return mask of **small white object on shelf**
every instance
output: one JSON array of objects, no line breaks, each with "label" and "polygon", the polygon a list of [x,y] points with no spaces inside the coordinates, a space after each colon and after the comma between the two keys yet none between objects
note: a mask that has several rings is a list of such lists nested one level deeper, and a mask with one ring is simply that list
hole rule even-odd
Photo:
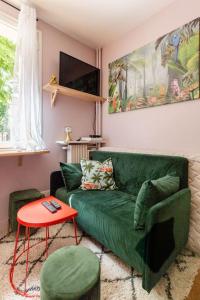
[{"label": "small white object on shelf", "polygon": [[106,142],[106,141],[102,139],[100,140],[86,140],[74,141],[74,140],[67,143],[67,142],[59,140],[55,142],[57,143],[55,144],[65,145],[80,144],[97,144],[95,143],[100,144],[105,144]]},{"label": "small white object on shelf", "polygon": [[81,137],[81,141],[85,141],[96,142],[103,142],[103,138],[101,137],[96,138],[90,137]]}]

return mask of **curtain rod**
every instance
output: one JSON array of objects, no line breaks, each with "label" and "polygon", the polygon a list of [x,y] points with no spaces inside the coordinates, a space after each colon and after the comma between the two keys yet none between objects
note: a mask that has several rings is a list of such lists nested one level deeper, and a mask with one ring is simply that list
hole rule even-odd
[{"label": "curtain rod", "polygon": [[17,10],[20,11],[20,9],[19,8],[4,0],[1,0],[2,2]]},{"label": "curtain rod", "polygon": [[[4,0],[0,0],[2,2],[15,9],[19,11],[21,10],[19,8]],[[38,21],[38,18],[35,20]]]}]

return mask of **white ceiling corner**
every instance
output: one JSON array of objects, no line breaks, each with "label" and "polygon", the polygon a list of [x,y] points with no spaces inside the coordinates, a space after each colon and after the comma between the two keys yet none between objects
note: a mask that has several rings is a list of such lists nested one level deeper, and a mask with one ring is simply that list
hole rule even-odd
[{"label": "white ceiling corner", "polygon": [[[96,0],[33,0],[31,1],[37,8],[38,17],[48,23],[72,37],[93,48],[101,47],[119,38],[141,24],[146,20],[166,7],[175,0]],[[11,3],[19,7],[22,0],[7,0]]]}]

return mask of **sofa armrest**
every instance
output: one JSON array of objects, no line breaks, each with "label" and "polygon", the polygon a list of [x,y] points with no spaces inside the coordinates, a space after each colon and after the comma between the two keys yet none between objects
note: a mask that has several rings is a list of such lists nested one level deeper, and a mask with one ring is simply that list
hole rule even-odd
[{"label": "sofa armrest", "polygon": [[185,245],[188,238],[190,214],[190,208],[191,194],[189,189],[186,188],[181,190],[153,206],[149,211],[147,215],[145,227],[146,235],[145,247],[144,262],[145,260],[144,267],[143,286],[145,290],[150,291],[166,271],[177,255]]},{"label": "sofa armrest", "polygon": [[50,195],[55,196],[56,190],[59,188],[64,186],[64,182],[62,176],[61,171],[55,171],[51,173],[50,178]]}]

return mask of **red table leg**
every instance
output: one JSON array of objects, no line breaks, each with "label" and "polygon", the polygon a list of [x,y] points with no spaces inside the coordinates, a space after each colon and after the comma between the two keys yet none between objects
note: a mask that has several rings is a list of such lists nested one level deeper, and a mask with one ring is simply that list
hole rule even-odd
[{"label": "red table leg", "polygon": [[48,246],[49,232],[49,227],[46,227],[46,247],[45,251],[46,259],[48,256]]},{"label": "red table leg", "polygon": [[16,293],[17,291],[17,289],[13,283],[13,281],[14,271],[17,259],[17,255],[18,243],[19,239],[20,227],[20,223],[18,223],[18,227],[16,236],[15,243],[14,251],[13,260],[10,270],[10,281],[11,285],[13,288]]},{"label": "red table leg", "polygon": [[28,234],[28,227],[25,227],[25,234],[24,245],[23,249],[25,252],[27,238]]},{"label": "red table leg", "polygon": [[76,245],[78,245],[77,234],[77,228],[75,218],[73,218],[74,229],[75,237]]},{"label": "red table leg", "polygon": [[49,240],[49,227],[47,227],[47,234]]},{"label": "red table leg", "polygon": [[[19,237],[20,228],[20,224],[18,222],[17,236],[16,234],[15,246],[14,250],[13,263],[12,264],[14,268],[16,261],[16,259],[17,249]],[[13,273],[12,276],[13,278]]]},{"label": "red table leg", "polygon": [[26,285],[28,274],[29,257],[30,240],[30,229],[31,228],[27,227],[27,243],[28,241],[27,245],[26,262],[26,270],[25,285],[25,293],[26,291]]}]

